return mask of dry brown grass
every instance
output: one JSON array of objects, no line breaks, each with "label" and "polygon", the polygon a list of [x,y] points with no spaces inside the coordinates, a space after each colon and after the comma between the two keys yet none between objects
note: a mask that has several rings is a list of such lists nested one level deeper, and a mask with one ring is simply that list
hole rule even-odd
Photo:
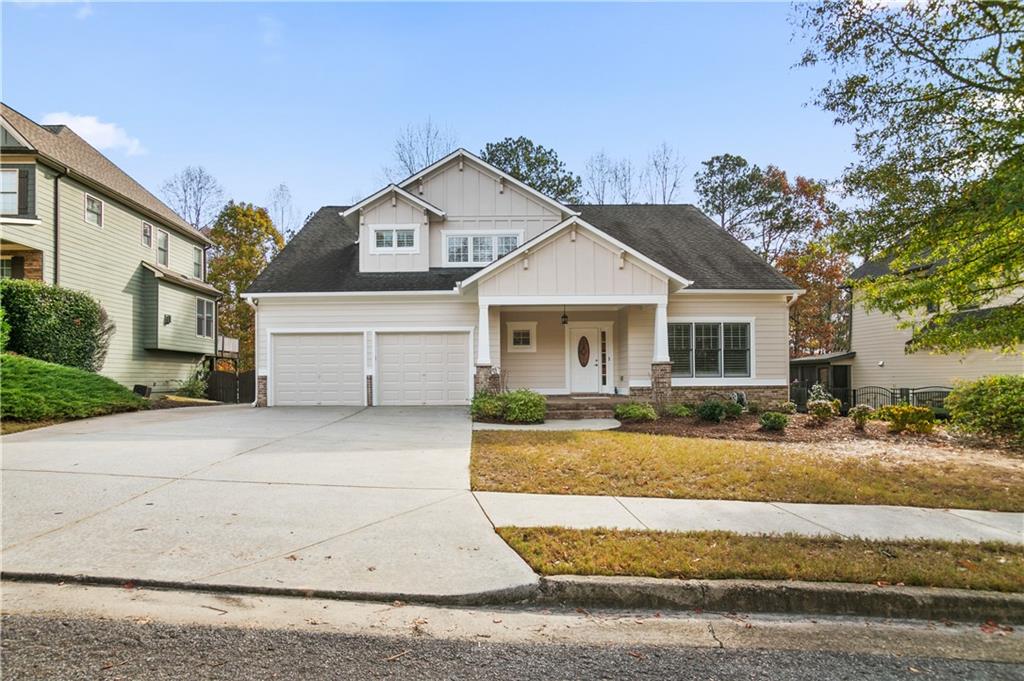
[{"label": "dry brown grass", "polygon": [[548,576],[561,574],[631,576],[689,579],[724,579],[737,578],[817,581],[945,587],[1012,592],[1024,592],[1024,547],[992,542],[979,544],[936,541],[876,541],[786,536],[752,536],[721,532],[696,532],[680,533],[627,530],[501,527],[496,531],[535,571]]},{"label": "dry brown grass", "polygon": [[490,491],[823,503],[878,504],[1009,511],[1024,511],[1024,471],[952,461],[936,462],[912,462],[896,466],[871,458],[824,457],[798,453],[781,445],[744,441],[715,440],[616,432],[479,431],[474,434],[471,476],[473,489]]}]

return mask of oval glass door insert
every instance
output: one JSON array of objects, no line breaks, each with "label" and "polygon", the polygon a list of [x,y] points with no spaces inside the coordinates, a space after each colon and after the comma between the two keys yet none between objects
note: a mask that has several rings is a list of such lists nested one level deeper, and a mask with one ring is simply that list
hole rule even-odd
[{"label": "oval glass door insert", "polygon": [[586,336],[582,336],[579,341],[577,350],[578,360],[581,366],[585,368],[588,364],[590,359],[590,347],[588,339]]}]

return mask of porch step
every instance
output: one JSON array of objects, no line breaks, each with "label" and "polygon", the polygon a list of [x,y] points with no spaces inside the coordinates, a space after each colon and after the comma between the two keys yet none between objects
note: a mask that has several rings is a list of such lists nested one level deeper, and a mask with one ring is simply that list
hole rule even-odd
[{"label": "porch step", "polygon": [[549,409],[546,413],[546,419],[552,420],[555,419],[574,420],[587,419],[607,419],[614,418],[614,410],[606,408],[580,409]]}]

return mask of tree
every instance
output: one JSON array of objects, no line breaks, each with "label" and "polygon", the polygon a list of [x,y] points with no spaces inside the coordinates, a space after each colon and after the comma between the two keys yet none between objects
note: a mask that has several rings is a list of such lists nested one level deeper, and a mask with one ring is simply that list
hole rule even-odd
[{"label": "tree", "polygon": [[530,139],[521,136],[517,138],[508,137],[500,141],[486,144],[480,155],[483,160],[505,171],[513,177],[545,195],[565,203],[581,203],[582,179],[568,171],[554,150],[536,144]]},{"label": "tree", "polygon": [[208,226],[223,203],[223,191],[218,181],[201,166],[187,166],[184,170],[165,181],[160,189],[169,206],[173,209],[197,230]]},{"label": "tree", "polygon": [[759,202],[758,192],[763,186],[762,171],[741,156],[726,153],[714,156],[702,162],[703,169],[694,174],[695,188],[701,209],[716,219],[720,227],[742,241],[753,237],[753,224]]},{"label": "tree", "polygon": [[637,184],[637,178],[632,161],[628,159],[623,159],[615,163],[612,169],[612,183],[616,197],[624,204],[631,204],[636,202],[639,190]]},{"label": "tree", "polygon": [[585,179],[587,198],[590,202],[597,204],[607,203],[613,190],[614,163],[603,150],[588,159],[585,168]]},{"label": "tree", "polygon": [[275,226],[286,242],[291,240],[295,233],[297,226],[296,221],[297,215],[290,190],[284,182],[272,189],[268,197],[268,211]]},{"label": "tree", "polygon": [[394,182],[404,179],[447,155],[458,147],[457,136],[449,127],[437,127],[429,117],[421,125],[410,125],[396,137],[393,150],[394,164],[384,168],[384,173],[389,181]]},{"label": "tree", "polygon": [[218,319],[220,335],[239,338],[239,370],[248,370],[254,367],[254,335],[252,310],[239,298],[274,256],[284,247],[284,240],[265,208],[230,201],[222,210],[213,224],[209,235],[213,243],[208,272],[208,281],[224,294],[219,304]]},{"label": "tree", "polygon": [[[1015,350],[1024,340],[1024,84],[1024,4],[1010,0],[923,0],[899,4],[824,0],[801,10],[800,23],[811,45],[801,64],[830,66],[833,76],[820,91],[815,103],[835,115],[836,123],[854,127],[857,160],[845,170],[842,181],[850,207],[837,234],[841,246],[866,258],[889,261],[890,274],[855,283],[866,307],[897,315],[905,326],[918,325],[910,348],[962,353],[973,348]],[[935,302],[941,305],[928,324],[920,324],[922,311]],[[985,315],[963,315],[957,311],[977,307],[992,307]]]},{"label": "tree", "polygon": [[790,329],[790,356],[800,356],[846,350],[849,346],[848,330],[850,309],[848,291],[844,284],[852,267],[848,255],[833,248],[828,239],[806,242],[780,255],[776,264],[779,270],[798,286],[806,291],[792,306],[789,313]]},{"label": "tree", "polygon": [[649,156],[644,172],[644,177],[648,202],[652,204],[671,204],[678,190],[685,164],[678,153],[666,142],[662,142]]}]

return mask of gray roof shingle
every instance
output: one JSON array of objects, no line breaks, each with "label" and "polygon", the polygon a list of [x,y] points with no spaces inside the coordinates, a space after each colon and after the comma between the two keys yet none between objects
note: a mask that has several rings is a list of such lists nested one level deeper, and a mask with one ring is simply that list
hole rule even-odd
[{"label": "gray roof shingle", "polygon": [[[570,207],[581,212],[581,218],[672,271],[694,282],[690,289],[793,290],[797,287],[743,244],[720,228],[692,205],[580,205]],[[424,272],[360,273],[358,267],[357,222],[340,217],[345,206],[325,206],[315,213],[303,228],[248,288],[248,293],[287,292],[352,292],[450,290],[480,268],[434,268]]]}]

